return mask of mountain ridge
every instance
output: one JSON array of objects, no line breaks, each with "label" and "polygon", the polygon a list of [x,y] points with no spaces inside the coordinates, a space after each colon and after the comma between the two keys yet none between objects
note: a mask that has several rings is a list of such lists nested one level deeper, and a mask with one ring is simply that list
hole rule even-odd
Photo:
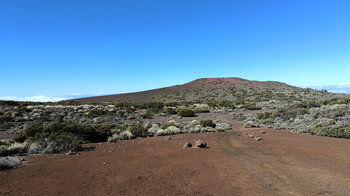
[{"label": "mountain ridge", "polygon": [[114,102],[152,102],[163,101],[167,102],[186,101],[224,100],[234,100],[241,99],[246,96],[244,99],[249,99],[249,96],[259,94],[268,99],[272,97],[268,95],[279,93],[277,97],[285,93],[289,95],[293,95],[293,92],[302,92],[306,90],[304,89],[276,81],[264,81],[248,80],[236,77],[225,77],[221,78],[199,78],[184,84],[176,85],[160,88],[142,91],[128,93],[107,95],[89,97],[73,99],[66,101],[74,101],[82,103],[91,103]]}]

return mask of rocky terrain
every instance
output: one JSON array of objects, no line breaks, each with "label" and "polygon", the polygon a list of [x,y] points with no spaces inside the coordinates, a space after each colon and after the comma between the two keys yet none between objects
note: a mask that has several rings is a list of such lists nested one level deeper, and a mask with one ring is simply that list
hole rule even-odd
[{"label": "rocky terrain", "polygon": [[244,127],[266,127],[278,129],[287,129],[294,132],[303,133],[316,134],[314,135],[337,137],[350,139],[350,98],[344,98],[342,99],[336,99],[323,102],[316,102],[296,104],[273,112],[268,112],[260,114],[250,114],[246,115],[241,113],[233,115],[233,118],[240,120],[244,120]]},{"label": "rocky terrain", "polygon": [[[350,160],[350,140],[301,134],[297,134],[287,131],[264,128],[243,128],[242,123],[230,119],[230,113],[219,117],[227,120],[232,125],[232,129],[224,132],[210,133],[183,134],[173,135],[169,138],[165,136],[153,137],[119,141],[115,143],[101,143],[89,144],[84,147],[95,148],[90,151],[83,151],[74,155],[50,155],[30,156],[26,159],[29,163],[18,168],[0,172],[0,195],[167,195],[321,195],[348,195],[350,188],[350,172],[349,168]],[[184,144],[189,143],[193,144],[200,139],[207,144],[207,148],[203,149],[187,148],[183,149]],[[247,135],[263,138],[258,142]]]},{"label": "rocky terrain", "polygon": [[[17,179],[24,174],[28,178],[41,169],[46,174],[34,179],[33,183],[42,184],[46,178],[61,179],[61,184],[67,181],[72,184],[69,189],[83,188],[87,190],[76,194],[99,195],[98,190],[107,195],[153,194],[160,193],[169,195],[180,194],[184,195],[207,193],[211,195],[255,195],[259,194],[286,195],[300,195],[301,193],[335,195],[342,195],[350,190],[350,185],[347,180],[350,174],[346,166],[350,163],[348,155],[338,154],[341,158],[334,161],[328,160],[326,156],[333,156],[331,151],[317,151],[323,145],[333,146],[332,151],[350,147],[350,140],[321,138],[312,135],[350,139],[350,96],[299,88],[276,82],[266,82],[250,81],[237,78],[208,78],[198,80],[182,85],[136,93],[86,98],[53,103],[0,101],[0,170],[4,170],[0,178],[3,182],[6,178],[7,183],[0,186],[0,194],[21,195],[36,194],[21,188],[25,182]],[[90,178],[95,185],[101,183],[97,178],[111,184],[118,184],[119,188],[99,186],[97,190],[90,182],[80,181],[86,177],[82,171],[90,171],[92,168],[102,172],[91,174]],[[56,186],[48,186],[47,191],[37,190],[39,194],[49,195],[68,194],[62,185],[50,182]],[[315,177],[314,172],[320,172],[327,168],[326,174],[317,175],[316,184],[307,187],[300,183],[309,181]],[[127,182],[135,180],[146,186],[139,188],[131,188]],[[68,179],[62,174],[70,172],[71,166],[78,178],[72,177]],[[188,170],[181,174],[171,168],[180,166]],[[114,176],[106,177],[99,175],[106,172],[119,173]],[[213,180],[207,181],[202,179],[213,175],[222,181]],[[119,165],[118,171],[108,166],[112,163]],[[216,186],[212,189],[206,189],[208,183]],[[62,155],[77,155],[69,159]],[[190,180],[182,183],[178,180],[185,178]],[[320,142],[311,146],[308,141]],[[167,186],[155,185],[164,181]],[[292,153],[286,158],[281,158],[286,153]],[[57,169],[63,173],[53,174]],[[307,158],[314,155],[312,161]],[[162,168],[159,172],[153,168]],[[127,176],[139,176],[134,179]],[[99,168],[100,163],[106,168]],[[264,164],[268,158],[269,165]],[[178,189],[185,186],[189,189]],[[292,133],[306,133],[301,135]],[[86,165],[87,161],[93,165]],[[239,175],[239,179],[232,178]],[[148,179],[157,181],[152,183]],[[236,173],[232,168],[238,169]],[[262,183],[253,179],[259,179]],[[132,154],[126,153],[130,150]]]}]

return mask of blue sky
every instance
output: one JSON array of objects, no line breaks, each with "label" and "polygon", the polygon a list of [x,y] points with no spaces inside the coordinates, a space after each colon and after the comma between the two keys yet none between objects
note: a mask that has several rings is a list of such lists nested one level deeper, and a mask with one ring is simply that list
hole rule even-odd
[{"label": "blue sky", "polygon": [[149,89],[184,83],[201,77],[239,77],[254,80],[270,80],[279,81],[298,86],[316,86],[349,89],[350,79],[350,1],[342,0],[226,0],[191,0],[149,0],[145,1],[125,0],[0,0],[0,98],[25,99],[36,97],[40,99],[59,99],[80,96],[129,92]]}]

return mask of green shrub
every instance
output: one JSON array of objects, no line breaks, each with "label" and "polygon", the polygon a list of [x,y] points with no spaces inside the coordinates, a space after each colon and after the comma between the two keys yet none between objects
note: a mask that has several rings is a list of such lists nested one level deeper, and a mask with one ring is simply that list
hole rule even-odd
[{"label": "green shrub", "polygon": [[110,112],[98,109],[94,109],[96,110],[92,110],[88,112],[87,116],[90,117],[95,117],[106,116],[110,116],[114,114],[113,112]]},{"label": "green shrub", "polygon": [[166,107],[163,109],[163,113],[170,114],[177,114],[177,113],[176,109],[170,107]]},{"label": "green shrub", "polygon": [[9,122],[12,122],[13,119],[11,117],[7,116],[0,116],[0,121],[1,125],[3,123]]},{"label": "green shrub", "polygon": [[193,110],[184,108],[180,108],[176,111],[178,111],[178,116],[185,117],[193,117],[195,116],[195,112]]},{"label": "green shrub", "polygon": [[337,104],[350,104],[350,97],[345,97],[343,98],[335,98],[328,100],[324,101],[324,104],[332,105]]},{"label": "green shrub", "polygon": [[0,148],[0,156],[8,156],[16,154],[26,153],[28,150],[28,144],[26,143],[8,143],[4,145],[1,145]]},{"label": "green shrub", "polygon": [[264,124],[272,124],[274,122],[272,120],[266,119],[264,120],[262,120],[261,123]]},{"label": "green shrub", "polygon": [[263,119],[268,119],[272,117],[272,113],[270,112],[266,112],[262,113],[258,113],[257,115],[257,118],[262,120]]},{"label": "green shrub", "polygon": [[195,113],[209,113],[210,111],[210,109],[204,108],[196,108],[195,111]]},{"label": "green shrub", "polygon": [[308,134],[309,133],[313,135],[324,136],[340,138],[350,139],[350,126],[348,125],[344,127],[340,126],[335,126],[320,124],[319,124],[308,130]]},{"label": "green shrub", "polygon": [[107,141],[107,138],[112,134],[110,130],[116,126],[110,123],[105,123],[98,125],[94,126],[88,125],[82,125],[74,123],[66,122],[58,122],[46,125],[40,122],[37,122],[32,124],[14,138],[15,141],[23,143],[23,142],[27,141],[30,143],[37,142],[44,146],[49,145],[54,146],[52,152],[58,152],[61,150],[67,150],[69,148],[77,149],[82,143],[93,142],[102,142]]},{"label": "green shrub", "polygon": [[136,137],[144,137],[148,136],[148,134],[147,129],[142,126],[142,125],[138,123],[134,123],[130,125],[128,125],[127,130],[129,130],[135,138]]},{"label": "green shrub", "polygon": [[161,129],[163,129],[163,130],[171,126],[179,127],[173,122],[169,122],[171,123],[168,123],[161,125]]},{"label": "green shrub", "polygon": [[153,117],[153,115],[151,111],[149,110],[151,109],[147,109],[145,113],[140,115],[142,116],[141,117],[144,119],[152,119]]},{"label": "green shrub", "polygon": [[210,127],[215,128],[216,126],[216,124],[210,119],[206,119],[208,120],[201,120],[200,123],[202,127]]},{"label": "green shrub", "polygon": [[99,135],[105,135],[107,137],[111,135],[112,135],[112,129],[116,128],[117,127],[116,124],[109,122],[104,122],[104,123],[96,125],[95,127],[97,132],[98,132]]},{"label": "green shrub", "polygon": [[13,126],[12,122],[6,122],[2,124],[0,124],[0,131],[9,129]]},{"label": "green shrub", "polygon": [[262,108],[257,106],[254,104],[250,103],[246,103],[244,104],[240,107],[248,110],[259,110]]}]

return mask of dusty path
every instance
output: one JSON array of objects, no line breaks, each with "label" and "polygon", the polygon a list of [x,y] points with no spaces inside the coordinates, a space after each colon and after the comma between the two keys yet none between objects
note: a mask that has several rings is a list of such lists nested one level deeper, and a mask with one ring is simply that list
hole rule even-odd
[{"label": "dusty path", "polygon": [[[114,143],[92,144],[97,147],[94,151],[82,152],[80,156],[53,155],[33,156],[29,157],[29,164],[13,170],[0,172],[0,195],[348,195],[350,191],[350,140],[312,136],[268,129],[266,134],[259,134],[260,129],[242,129],[241,123],[232,120],[234,128],[226,133],[174,135],[170,141],[162,137],[146,138]],[[182,149],[184,142],[193,142],[197,139],[201,139],[207,142],[210,148],[206,149]],[[263,138],[263,140],[258,142],[248,137],[247,132]]]}]

